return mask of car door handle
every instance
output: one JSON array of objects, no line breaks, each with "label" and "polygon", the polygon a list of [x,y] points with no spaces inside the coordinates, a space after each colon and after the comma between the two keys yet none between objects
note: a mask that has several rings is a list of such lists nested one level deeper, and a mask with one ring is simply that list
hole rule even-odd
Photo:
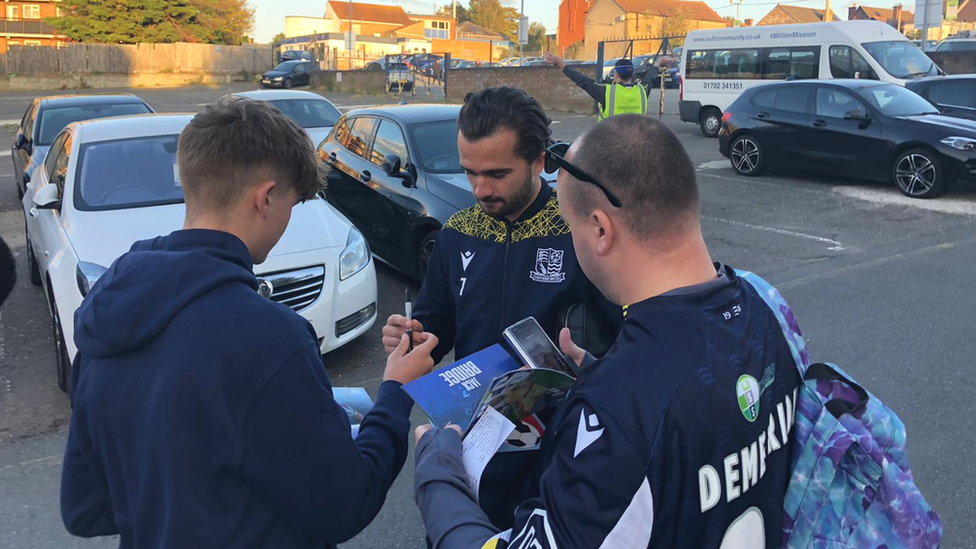
[{"label": "car door handle", "polygon": [[365,170],[361,173],[361,180],[364,182],[369,182],[371,179],[371,174],[369,171]]},{"label": "car door handle", "polygon": [[328,157],[328,161],[330,164],[334,164],[336,162],[337,156],[335,152],[331,152]]},{"label": "car door handle", "polygon": [[31,208],[29,211],[30,216],[32,217],[36,217],[38,214],[38,210],[35,208]]},{"label": "car door handle", "polygon": [[764,119],[769,118],[769,116],[770,116],[768,112],[760,112],[757,114],[757,118]]},{"label": "car door handle", "polygon": [[813,121],[812,126],[820,128],[825,127],[827,126],[827,122],[823,120],[818,119]]}]

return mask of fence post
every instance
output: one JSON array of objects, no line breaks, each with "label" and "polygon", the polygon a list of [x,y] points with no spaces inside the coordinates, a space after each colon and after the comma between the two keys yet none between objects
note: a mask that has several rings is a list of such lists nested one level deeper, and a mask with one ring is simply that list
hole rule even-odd
[{"label": "fence post", "polygon": [[[603,68],[605,48],[605,44],[602,40],[598,45],[595,80],[599,83],[603,83]],[[594,111],[598,113],[600,112],[599,102],[594,99]]]},{"label": "fence post", "polygon": [[659,117],[663,116],[664,111],[665,107],[665,73],[659,70],[660,86],[660,94],[659,113]]}]

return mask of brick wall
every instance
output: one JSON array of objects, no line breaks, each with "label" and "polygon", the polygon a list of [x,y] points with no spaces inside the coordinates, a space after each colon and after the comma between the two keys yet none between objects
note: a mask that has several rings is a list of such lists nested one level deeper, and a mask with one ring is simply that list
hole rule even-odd
[{"label": "brick wall", "polygon": [[520,88],[536,98],[546,110],[569,111],[589,114],[593,112],[593,101],[586,92],[579,88],[556,67],[506,67],[498,68],[457,69],[448,71],[447,84],[447,98],[449,102],[460,103],[467,93],[501,85],[508,85]]},{"label": "brick wall", "polygon": [[331,92],[343,92],[367,95],[377,95],[386,93],[386,71],[373,71],[357,70],[355,71],[316,71],[311,73],[311,81],[310,88]]},{"label": "brick wall", "polygon": [[969,52],[929,52],[927,55],[948,74],[969,74],[976,73],[976,56]]}]

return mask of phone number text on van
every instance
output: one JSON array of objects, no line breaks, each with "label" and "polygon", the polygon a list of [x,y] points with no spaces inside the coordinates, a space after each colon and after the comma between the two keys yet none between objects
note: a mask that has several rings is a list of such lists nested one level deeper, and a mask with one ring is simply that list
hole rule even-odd
[{"label": "phone number text on van", "polygon": [[740,82],[703,82],[703,89],[708,90],[739,90],[743,89],[743,84]]}]

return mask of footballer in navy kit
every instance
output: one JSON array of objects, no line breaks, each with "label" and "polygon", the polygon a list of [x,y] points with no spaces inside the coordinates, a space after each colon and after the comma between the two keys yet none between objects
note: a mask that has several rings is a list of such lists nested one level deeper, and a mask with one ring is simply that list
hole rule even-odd
[{"label": "footballer in navy kit", "polygon": [[[712,262],[700,231],[698,190],[692,163],[673,133],[656,120],[625,114],[591,128],[569,149],[549,148],[550,159],[560,164],[560,210],[571,229],[577,257],[584,272],[612,302],[625,305],[625,322],[615,344],[601,360],[582,360],[582,351],[562,339],[564,351],[583,366],[583,372],[544,435],[538,496],[517,508],[513,529],[501,533],[487,521],[465,486],[457,432],[418,427],[416,495],[431,544],[436,548],[647,548],[683,547],[727,549],[777,547],[782,543],[783,503],[790,474],[792,430],[799,379],[791,353],[773,313],[751,285],[739,279],[732,268]],[[632,169],[637,159],[656,168],[653,172]]]}]

